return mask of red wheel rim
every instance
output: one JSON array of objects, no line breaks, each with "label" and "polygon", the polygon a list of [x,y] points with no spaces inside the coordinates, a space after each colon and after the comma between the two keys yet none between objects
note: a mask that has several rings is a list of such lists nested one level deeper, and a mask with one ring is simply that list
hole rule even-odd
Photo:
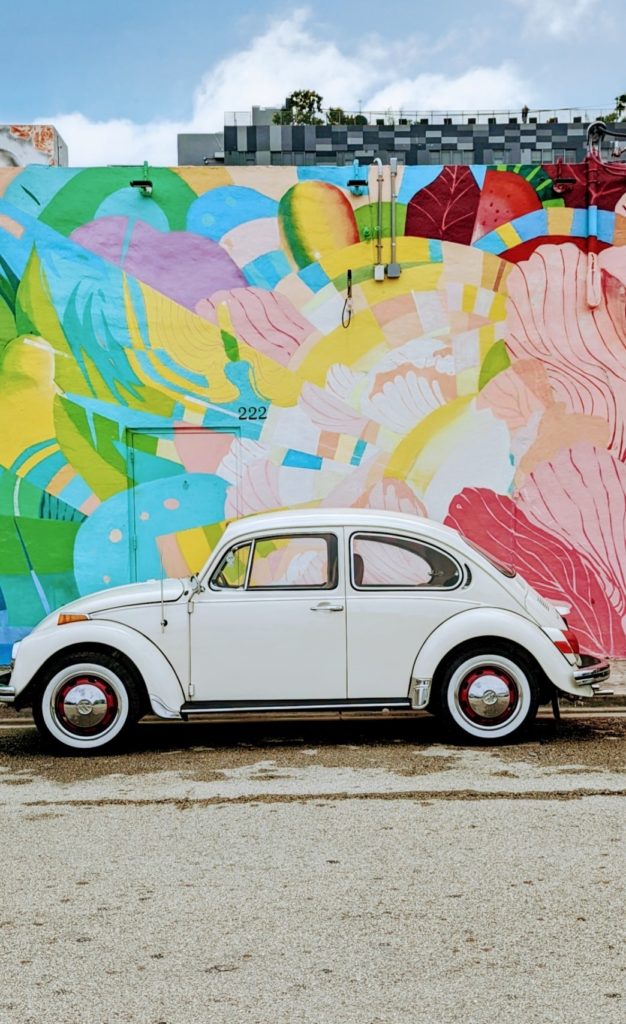
[{"label": "red wheel rim", "polygon": [[494,727],[507,721],[512,716],[519,704],[520,692],[515,679],[500,667],[485,665],[473,670],[463,679],[458,692],[458,703],[461,710],[468,720],[484,726]]},{"label": "red wheel rim", "polygon": [[65,682],[59,690],[54,701],[54,709],[57,719],[64,729],[75,735],[93,736],[107,730],[118,714],[119,706],[117,694],[110,684],[97,676],[83,675]]}]

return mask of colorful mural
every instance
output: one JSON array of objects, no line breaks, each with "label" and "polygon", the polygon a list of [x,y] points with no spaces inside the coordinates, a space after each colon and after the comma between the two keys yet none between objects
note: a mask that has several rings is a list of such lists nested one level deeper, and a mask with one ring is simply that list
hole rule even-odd
[{"label": "colorful mural", "polygon": [[0,168],[24,166],[28,164],[67,165],[67,147],[52,125],[15,125],[0,125]]},{"label": "colorful mural", "polygon": [[[399,172],[397,214],[399,278],[374,281],[377,214],[375,170],[370,170],[370,193],[355,198],[347,185],[352,167],[151,169],[152,196],[129,187],[134,168],[73,169],[40,167],[0,170],[0,658],[8,661],[11,645],[55,606],[85,592],[138,579],[198,570],[228,519],[266,509],[293,505],[372,506],[424,514],[455,526],[524,573],[544,596],[572,602],[571,621],[588,649],[626,657],[626,172],[594,161],[579,166],[405,167]],[[390,203],[383,203],[384,262],[389,260]],[[353,309],[348,327],[344,308],[348,270],[352,271]]]}]

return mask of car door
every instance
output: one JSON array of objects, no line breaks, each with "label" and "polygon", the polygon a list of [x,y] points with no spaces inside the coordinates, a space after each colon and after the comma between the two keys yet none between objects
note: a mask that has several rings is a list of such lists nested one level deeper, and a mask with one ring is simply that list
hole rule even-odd
[{"label": "car door", "polygon": [[407,697],[412,669],[419,649],[434,629],[449,617],[474,605],[467,591],[468,574],[456,558],[436,545],[411,536],[346,528],[348,694],[350,698]]},{"label": "car door", "polygon": [[205,590],[193,599],[190,610],[191,677],[195,701],[308,701],[347,698],[345,587],[341,546],[343,541],[342,530],[277,532],[240,541],[227,552],[205,582]]}]

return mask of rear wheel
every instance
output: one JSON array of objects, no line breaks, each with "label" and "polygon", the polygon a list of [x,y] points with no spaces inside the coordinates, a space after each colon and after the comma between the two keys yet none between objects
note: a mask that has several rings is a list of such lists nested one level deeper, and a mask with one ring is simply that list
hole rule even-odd
[{"label": "rear wheel", "polygon": [[124,660],[112,653],[86,649],[61,656],[53,662],[40,680],[33,703],[33,717],[38,728],[46,740],[54,746],[83,753],[99,752],[119,741],[137,721],[141,714],[142,705],[140,685]]},{"label": "rear wheel", "polygon": [[440,686],[440,716],[455,738],[467,739],[471,738],[491,742],[518,737],[532,722],[536,716],[539,700],[539,688],[530,659],[511,645],[466,648],[444,666]]}]

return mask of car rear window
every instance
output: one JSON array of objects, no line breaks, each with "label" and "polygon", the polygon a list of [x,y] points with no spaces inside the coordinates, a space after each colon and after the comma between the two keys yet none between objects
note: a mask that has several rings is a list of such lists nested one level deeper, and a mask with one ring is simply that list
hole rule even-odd
[{"label": "car rear window", "polygon": [[458,586],[462,575],[460,567],[448,554],[439,549],[420,541],[395,535],[359,534],[351,538],[351,571],[352,583],[357,589],[376,588],[410,589],[441,588],[448,589]]}]

